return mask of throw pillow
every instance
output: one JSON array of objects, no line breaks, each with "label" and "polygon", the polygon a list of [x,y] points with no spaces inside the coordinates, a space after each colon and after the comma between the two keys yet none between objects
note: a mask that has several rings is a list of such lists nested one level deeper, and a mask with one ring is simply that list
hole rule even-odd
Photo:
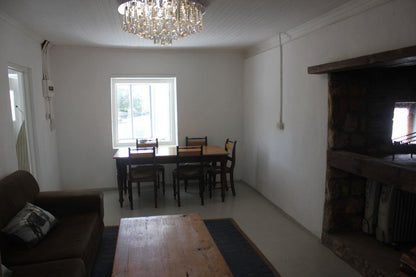
[{"label": "throw pillow", "polygon": [[12,275],[12,271],[11,271],[6,267],[2,264],[1,265],[1,269],[2,277],[11,277]]},{"label": "throw pillow", "polygon": [[56,218],[53,215],[37,206],[30,203],[26,203],[25,207],[17,213],[17,214],[1,231],[16,238],[24,243],[29,246],[33,246],[39,242],[50,230],[57,222]]}]

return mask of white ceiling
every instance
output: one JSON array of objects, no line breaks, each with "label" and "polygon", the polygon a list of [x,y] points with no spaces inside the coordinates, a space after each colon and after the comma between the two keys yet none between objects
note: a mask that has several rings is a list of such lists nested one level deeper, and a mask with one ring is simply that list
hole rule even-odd
[{"label": "white ceiling", "polygon": [[[204,19],[205,30],[201,33],[173,43],[173,48],[245,48],[267,39],[281,32],[289,30],[329,11],[349,1],[347,0],[210,0]],[[58,45],[82,45],[120,47],[155,47],[152,42],[144,40],[121,31],[121,16],[117,13],[118,0],[0,0],[0,10],[40,36]]]}]

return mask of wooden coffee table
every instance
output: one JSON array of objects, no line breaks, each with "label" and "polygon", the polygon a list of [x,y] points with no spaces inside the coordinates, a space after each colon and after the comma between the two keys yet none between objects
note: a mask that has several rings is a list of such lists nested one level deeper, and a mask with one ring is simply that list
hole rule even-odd
[{"label": "wooden coffee table", "polygon": [[167,276],[176,277],[194,277],[233,276],[225,261],[201,218],[198,213],[188,215],[158,216],[152,217],[130,218],[125,218],[121,219],[115,256],[112,277],[134,277],[138,276],[149,277],[162,277]]}]

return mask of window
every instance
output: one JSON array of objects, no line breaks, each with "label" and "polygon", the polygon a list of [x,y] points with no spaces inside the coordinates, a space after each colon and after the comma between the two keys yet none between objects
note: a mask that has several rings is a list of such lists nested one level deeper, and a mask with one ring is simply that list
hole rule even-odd
[{"label": "window", "polygon": [[396,102],[395,104],[393,121],[392,136],[392,141],[399,141],[409,143],[415,143],[415,136],[414,132],[416,131],[416,102]]},{"label": "window", "polygon": [[176,145],[177,140],[176,107],[176,78],[111,78],[111,82],[112,88],[111,92],[112,96],[112,125],[113,147],[116,148],[135,145],[136,139],[142,140],[158,138],[159,144]]}]

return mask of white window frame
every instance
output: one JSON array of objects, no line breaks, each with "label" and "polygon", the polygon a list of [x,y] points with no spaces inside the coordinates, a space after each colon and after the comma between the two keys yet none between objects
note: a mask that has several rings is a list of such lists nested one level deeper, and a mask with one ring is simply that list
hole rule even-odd
[{"label": "white window frame", "polygon": [[170,130],[172,141],[159,141],[159,145],[170,145],[174,146],[177,145],[178,138],[177,137],[177,102],[176,77],[111,77],[111,107],[112,129],[112,144],[114,149],[132,146],[136,145],[134,141],[127,143],[120,143],[118,139],[118,111],[116,93],[116,84],[127,83],[169,83],[169,96],[170,110],[171,112],[170,117],[171,123],[170,121],[171,130]]}]

